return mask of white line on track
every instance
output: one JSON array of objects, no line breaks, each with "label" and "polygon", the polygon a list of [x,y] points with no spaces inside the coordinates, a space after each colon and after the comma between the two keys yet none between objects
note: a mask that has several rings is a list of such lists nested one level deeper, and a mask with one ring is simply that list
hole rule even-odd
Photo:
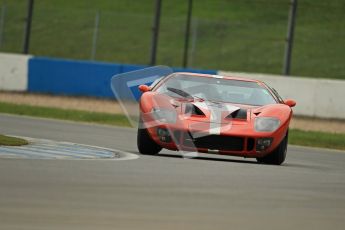
[{"label": "white line on track", "polygon": [[81,160],[90,159],[97,160],[101,159],[106,160],[127,160],[136,159],[139,157],[138,155],[126,152],[120,150],[104,148],[96,146],[86,145],[67,142],[58,142],[50,140],[44,139],[38,139],[26,137],[19,137],[28,140],[29,144],[21,146],[0,146],[0,158],[9,158],[32,159],[62,159],[67,160],[77,159]]}]

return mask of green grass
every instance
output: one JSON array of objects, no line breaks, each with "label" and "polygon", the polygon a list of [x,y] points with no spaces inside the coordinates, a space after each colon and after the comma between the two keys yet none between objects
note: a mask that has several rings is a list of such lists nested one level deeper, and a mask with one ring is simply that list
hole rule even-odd
[{"label": "green grass", "polygon": [[116,114],[100,113],[90,112],[75,110],[60,109],[56,108],[45,107],[25,105],[20,105],[8,103],[0,102],[0,113],[6,113],[11,114],[24,115],[36,117],[50,118],[66,120],[97,123],[100,124],[105,124],[121,126],[129,126],[129,122],[125,116]]},{"label": "green grass", "polygon": [[[75,121],[84,122],[89,122],[94,123],[121,126],[129,126],[129,122],[125,116],[120,114],[96,113],[74,110],[67,110],[63,109],[42,107],[25,105],[19,105],[8,103],[0,102],[0,113],[4,113],[49,118]],[[337,149],[345,150],[345,134],[328,133],[324,132],[306,131],[299,130],[295,129],[291,129],[289,135],[289,144],[317,147]]]},{"label": "green grass", "polygon": [[[96,60],[115,62],[143,64],[149,63],[151,35],[151,30],[155,0],[142,0],[138,1],[128,0],[67,0],[51,0],[49,1],[35,1],[34,17],[32,26],[31,53],[35,55],[77,59],[90,59],[95,14],[98,9],[100,13],[100,24]],[[196,48],[191,53],[190,66],[195,68],[212,69],[280,74],[282,70],[289,5],[290,0],[200,0],[193,2],[193,26],[192,31],[196,31],[195,45],[189,45]],[[345,44],[344,40],[345,34],[345,0],[334,0],[326,2],[321,0],[305,0],[299,2],[297,16],[294,47],[292,58],[292,74],[304,76],[345,79]],[[187,0],[164,0],[162,4],[162,13],[160,37],[158,47],[158,64],[174,66],[181,66],[184,41],[184,34],[187,6]],[[3,35],[3,42],[0,47],[0,51],[11,52],[21,52],[22,48],[24,28],[24,22],[27,1],[16,1],[0,0],[0,7],[7,4]]]},{"label": "green grass", "polygon": [[26,145],[29,143],[25,140],[20,138],[13,137],[2,135],[0,135],[0,147],[1,145],[6,146],[17,146]]},{"label": "green grass", "polygon": [[304,131],[296,129],[292,129],[294,130],[290,130],[289,137],[289,142],[290,144],[306,146],[318,147],[345,150],[345,134],[331,133],[322,132],[310,131]]}]

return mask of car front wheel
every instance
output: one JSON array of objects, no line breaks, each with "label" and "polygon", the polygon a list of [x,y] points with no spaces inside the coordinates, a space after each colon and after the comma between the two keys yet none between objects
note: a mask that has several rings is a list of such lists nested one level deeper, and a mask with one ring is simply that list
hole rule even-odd
[{"label": "car front wheel", "polygon": [[285,137],[278,146],[273,152],[269,154],[264,157],[257,158],[257,161],[261,163],[276,165],[280,165],[285,161],[286,157],[287,148],[288,140],[288,135],[287,133]]},{"label": "car front wheel", "polygon": [[137,137],[137,146],[140,153],[146,155],[155,155],[159,153],[161,151],[162,147],[157,144],[150,136],[146,128],[138,128]]}]

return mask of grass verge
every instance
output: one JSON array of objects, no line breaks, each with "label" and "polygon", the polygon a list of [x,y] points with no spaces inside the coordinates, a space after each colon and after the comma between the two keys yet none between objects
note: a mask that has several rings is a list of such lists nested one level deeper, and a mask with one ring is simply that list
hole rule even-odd
[{"label": "grass verge", "polygon": [[20,115],[24,115],[36,117],[50,118],[66,120],[97,123],[100,124],[105,124],[121,126],[129,126],[129,123],[127,119],[124,115],[116,114],[103,113],[82,111],[78,110],[71,110],[55,108],[45,107],[40,106],[20,105],[2,102],[0,102],[0,113],[4,113]]},{"label": "grass verge", "polygon": [[[95,123],[100,124],[104,124],[122,126],[129,126],[129,122],[125,116],[121,114],[114,114],[90,112],[75,110],[70,110],[54,108],[35,106],[23,105],[19,105],[8,103],[0,102],[0,113],[4,113],[20,115],[24,115],[38,117],[50,118],[66,120]],[[291,129],[289,135],[289,144],[316,147],[329,148],[336,149],[345,150],[345,134],[330,133],[322,132],[310,131],[306,131],[295,129]]]},{"label": "grass verge", "polygon": [[5,136],[6,135],[0,135],[0,146],[4,145],[5,146],[17,146],[26,145],[29,143],[25,140],[20,138]]},{"label": "grass verge", "polygon": [[305,131],[297,129],[292,129],[289,133],[289,144],[290,144],[315,147],[327,148],[345,150],[345,134],[333,133],[320,132],[314,131]]}]

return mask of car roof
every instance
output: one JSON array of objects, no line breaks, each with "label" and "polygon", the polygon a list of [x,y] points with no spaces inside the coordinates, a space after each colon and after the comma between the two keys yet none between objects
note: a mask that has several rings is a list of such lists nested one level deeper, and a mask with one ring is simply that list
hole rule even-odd
[{"label": "car roof", "polygon": [[244,81],[249,82],[255,82],[260,84],[264,84],[264,82],[254,79],[245,78],[241,77],[227,76],[216,75],[206,74],[197,73],[185,72],[176,72],[173,74],[180,74],[193,76],[200,77],[219,78],[230,80]]}]

